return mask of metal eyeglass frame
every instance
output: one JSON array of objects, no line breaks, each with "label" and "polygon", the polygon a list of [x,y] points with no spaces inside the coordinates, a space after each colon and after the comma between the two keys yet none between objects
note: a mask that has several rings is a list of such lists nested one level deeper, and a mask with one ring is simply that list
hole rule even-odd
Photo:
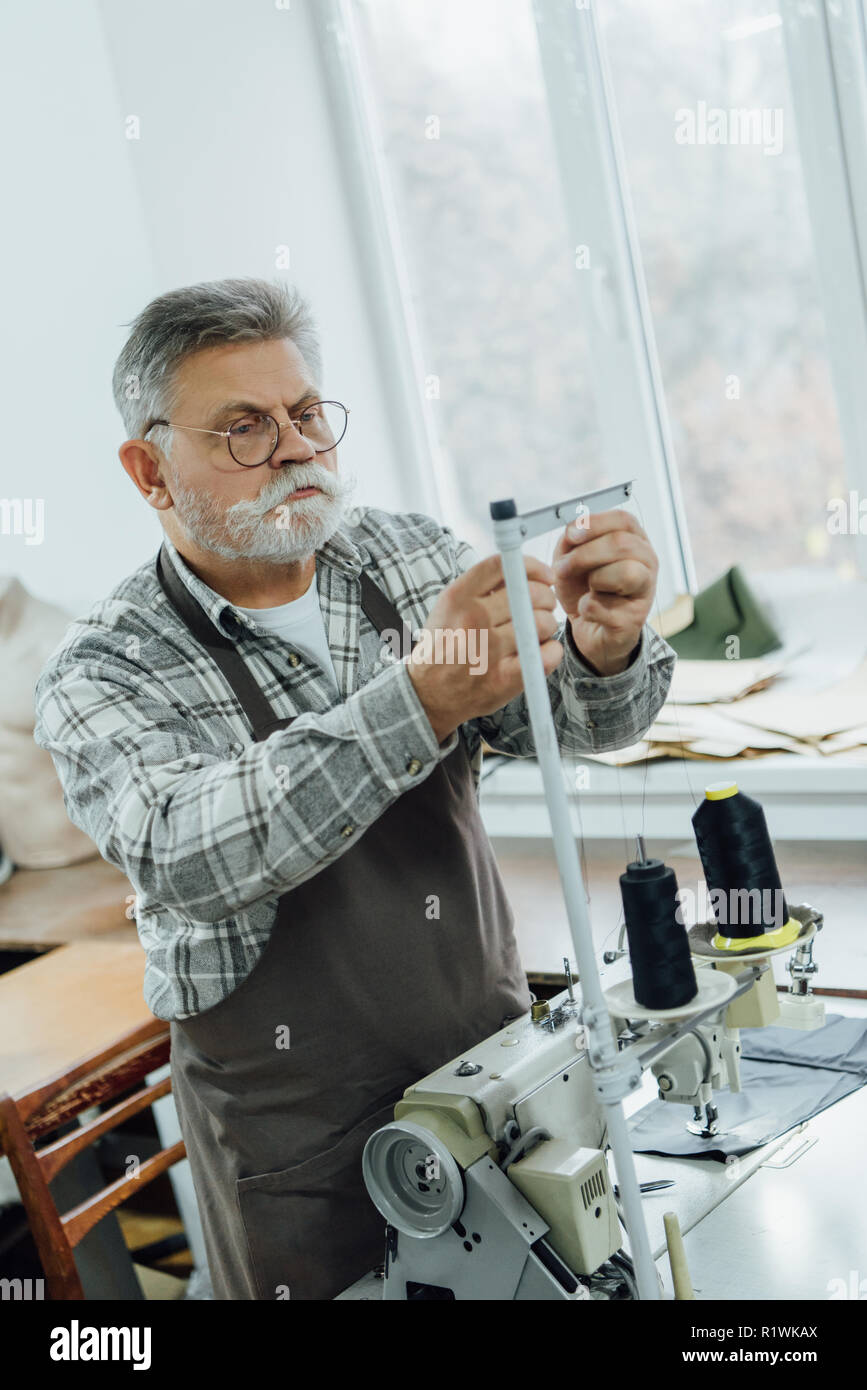
[{"label": "metal eyeglass frame", "polygon": [[[306,438],[300,426],[301,422],[290,419],[287,425],[281,425],[271,416],[264,412],[254,412],[264,419],[271,421],[276,431],[276,438],[273,448],[265,459],[255,464],[244,463],[237,459],[232,451],[230,442],[232,426],[226,431],[218,431],[176,424],[165,420],[152,421],[142,435],[143,440],[149,432],[158,425],[185,429],[215,435],[226,438],[228,450],[232,458],[240,467],[249,468],[261,467],[268,463],[279,446],[280,438],[283,429],[292,426],[296,428],[302,438]],[[344,411],[345,417],[344,428],[340,436],[326,449],[313,449],[318,454],[328,452],[337,447],[345,435],[348,424],[350,408],[335,400],[309,402],[303,409],[308,410],[313,406],[331,404],[338,406]]]}]

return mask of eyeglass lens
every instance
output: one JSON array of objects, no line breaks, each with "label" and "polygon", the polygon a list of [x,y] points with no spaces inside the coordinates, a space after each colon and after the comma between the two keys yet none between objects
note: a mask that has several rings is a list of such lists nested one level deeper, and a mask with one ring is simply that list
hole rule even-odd
[{"label": "eyeglass lens", "polygon": [[[277,423],[272,417],[260,414],[248,414],[230,426],[228,442],[232,457],[243,466],[257,466],[268,460],[275,449],[279,435]],[[345,432],[348,412],[337,402],[318,402],[306,408],[294,421],[305,439],[309,440],[317,454],[334,448]]]}]

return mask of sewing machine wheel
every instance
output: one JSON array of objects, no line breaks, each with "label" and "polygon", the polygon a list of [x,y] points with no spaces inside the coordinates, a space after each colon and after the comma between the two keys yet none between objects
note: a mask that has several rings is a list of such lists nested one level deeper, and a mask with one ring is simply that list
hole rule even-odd
[{"label": "sewing machine wheel", "polygon": [[370,1197],[387,1222],[401,1232],[413,1237],[436,1237],[447,1231],[460,1215],[465,1201],[464,1186],[460,1168],[449,1150],[438,1137],[428,1130],[409,1121],[395,1121],[376,1131],[368,1140],[362,1155],[363,1176]]}]

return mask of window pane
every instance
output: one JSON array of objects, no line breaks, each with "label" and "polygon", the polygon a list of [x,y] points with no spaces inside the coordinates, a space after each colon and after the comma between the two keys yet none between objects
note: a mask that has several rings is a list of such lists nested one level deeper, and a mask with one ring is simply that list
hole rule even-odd
[{"label": "window pane", "polygon": [[588,374],[588,345],[575,303],[573,250],[569,247],[530,5],[523,0],[376,0],[359,4],[366,50],[405,242],[422,336],[426,373],[442,440],[455,469],[465,536],[490,551],[489,500],[514,495],[520,508],[537,506],[620,479],[608,477],[600,451]]},{"label": "window pane", "polygon": [[855,574],[854,537],[828,533],[828,500],[849,496],[825,344],[825,326],[814,273],[814,257],[782,31],[772,5],[761,0],[656,0],[606,0],[597,7],[606,43],[677,460],[699,584],[705,584],[735,562],[760,570],[815,561]]}]

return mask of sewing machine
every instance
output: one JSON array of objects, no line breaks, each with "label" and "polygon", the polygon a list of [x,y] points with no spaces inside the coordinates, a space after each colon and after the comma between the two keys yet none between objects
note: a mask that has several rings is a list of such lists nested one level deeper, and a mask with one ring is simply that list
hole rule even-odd
[{"label": "sewing machine", "polygon": [[[567,989],[550,1001],[537,1001],[528,1013],[410,1087],[395,1108],[395,1120],[369,1138],[362,1160],[367,1191],[386,1222],[385,1300],[461,1299],[532,1300],[635,1297],[632,1263],[624,1253],[620,1213],[607,1166],[605,1117],[596,1097],[585,1029],[566,961]],[[745,962],[696,961],[699,993],[688,1007],[656,1015],[633,1004],[630,979],[606,991],[611,1030],[621,1055],[656,1077],[660,1100],[694,1107],[688,1127],[707,1136],[715,1132],[714,1090],[739,1088],[739,1027],[789,1021],[779,1006],[767,955]],[[791,959],[800,972],[792,979],[806,1014],[814,1015],[803,953],[822,917],[807,904],[790,906],[806,930]]]},{"label": "sewing machine", "polygon": [[[513,622],[528,710],[580,981],[581,1001],[575,998],[566,961],[567,990],[411,1086],[395,1109],[395,1120],[370,1136],[363,1154],[363,1174],[369,1195],[387,1223],[384,1298],[393,1300],[438,1299],[535,1300],[630,1296],[657,1301],[661,1296],[623,1105],[653,1067],[663,1100],[693,1104],[695,1122],[714,1132],[713,1086],[739,1085],[737,1028],[779,1017],[768,949],[724,957],[711,945],[717,923],[697,925],[689,950],[699,957],[696,995],[688,1004],[661,1012],[641,1008],[628,980],[602,991],[522,550],[523,544],[580,516],[623,505],[632,495],[631,480],[521,514],[512,498],[491,503],[490,510]],[[792,994],[808,996],[812,965],[807,946],[822,919],[812,909],[789,908],[800,924],[792,973]],[[667,1233],[673,1269],[683,1266],[675,1217]],[[801,996],[792,1005],[805,1027],[817,1011]],[[605,1149],[612,1149],[619,1191],[612,1190]],[[621,1222],[628,1234],[629,1257],[622,1252]]]},{"label": "sewing machine", "polygon": [[537,1002],[530,1012],[409,1088],[395,1108],[395,1120],[372,1136],[363,1153],[363,1172],[369,1194],[388,1223],[385,1299],[572,1299],[589,1297],[588,1286],[575,1277],[597,1271],[621,1246],[619,1224],[604,1152],[604,1122],[595,1100],[577,1003],[567,990],[549,1003]]}]

